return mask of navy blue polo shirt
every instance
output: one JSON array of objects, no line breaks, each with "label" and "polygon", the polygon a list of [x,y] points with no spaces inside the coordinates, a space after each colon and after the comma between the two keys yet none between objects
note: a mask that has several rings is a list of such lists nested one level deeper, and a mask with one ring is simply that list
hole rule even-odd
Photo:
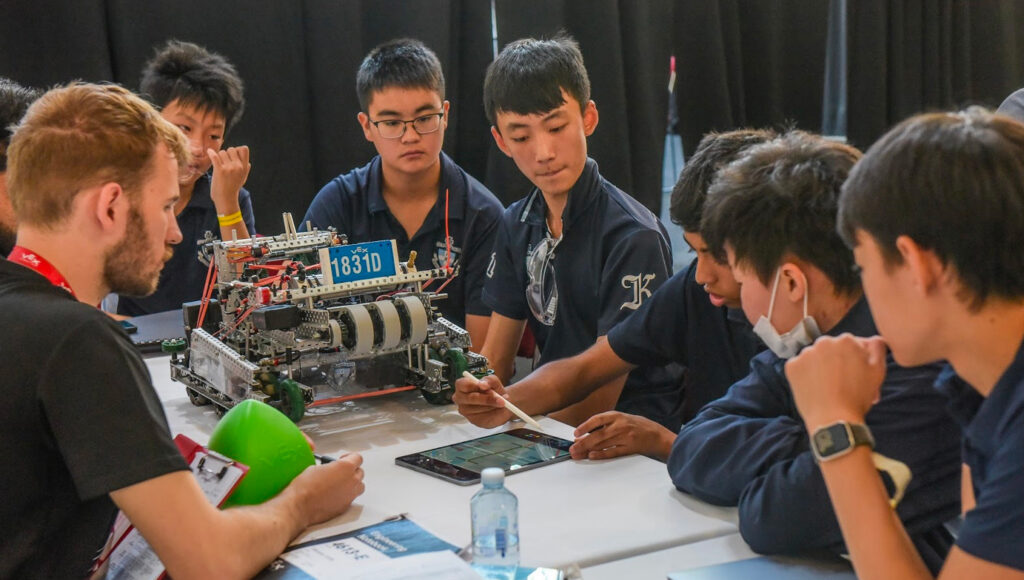
[{"label": "navy blue polo shirt", "polygon": [[675,274],[635,311],[608,332],[607,337],[610,347],[624,361],[637,366],[656,366],[676,363],[685,369],[682,391],[674,409],[667,409],[679,417],[680,424],[688,421],[706,404],[724,395],[730,386],[748,374],[750,359],[766,348],[757,337],[742,311],[712,304],[707,293],[695,279],[697,264],[695,259],[683,270]]},{"label": "navy blue polo shirt", "polygon": [[948,368],[938,380],[937,387],[950,397],[949,411],[963,427],[962,459],[970,468],[976,507],[966,514],[955,543],[964,551],[976,557],[1020,570],[1024,570],[1024,461],[1024,346],[1022,344],[1012,362],[987,397],[983,397]]},{"label": "navy blue polo shirt", "polygon": [[[136,316],[179,309],[184,302],[200,299],[209,268],[198,261],[198,242],[203,240],[207,231],[212,232],[216,238],[220,239],[220,228],[215,207],[210,195],[211,176],[209,172],[197,178],[192,195],[184,210],[176,217],[182,234],[182,242],[174,247],[172,257],[165,265],[161,272],[157,290],[150,296],[143,298],[119,296],[117,313],[130,316]],[[250,235],[256,235],[250,192],[243,188],[239,192],[239,205],[242,216]]]},{"label": "navy blue polo shirt", "polygon": [[[542,314],[540,319],[531,309],[528,296],[539,278],[527,271],[531,253],[549,235],[545,219],[547,209],[543,195],[537,189],[508,208],[501,219],[484,290],[484,301],[497,313],[516,320],[527,320],[540,348],[540,364],[575,355],[593,345],[598,337],[606,334],[614,325],[639,308],[671,275],[671,249],[664,227],[650,211],[602,177],[595,162],[589,158],[581,175],[571,190],[562,217],[562,238],[548,256],[546,271],[552,272],[557,296],[551,291],[551,274],[547,274],[542,304],[537,304],[536,311],[553,313],[553,319]],[[679,400],[681,368],[673,367],[643,367],[630,372],[617,408],[621,411],[643,415],[661,423],[678,420],[662,409],[661,399]]]},{"label": "navy blue polo shirt", "polygon": [[[376,156],[366,165],[339,176],[324,186],[314,199],[302,221],[301,229],[305,229],[308,222],[320,230],[332,226],[354,243],[391,239],[397,240],[399,259],[406,260],[411,250],[417,251],[416,268],[422,270],[436,268],[446,263],[446,189],[448,193],[447,219],[451,242],[451,262],[459,267],[459,274],[442,290],[449,298],[436,303],[443,317],[464,328],[466,314],[489,316],[491,312],[481,298],[484,274],[503,206],[487,188],[463,170],[442,151],[440,158],[442,165],[437,202],[411,240],[389,209],[382,195],[382,170],[380,157]],[[441,284],[436,282],[429,289],[437,289]]]}]

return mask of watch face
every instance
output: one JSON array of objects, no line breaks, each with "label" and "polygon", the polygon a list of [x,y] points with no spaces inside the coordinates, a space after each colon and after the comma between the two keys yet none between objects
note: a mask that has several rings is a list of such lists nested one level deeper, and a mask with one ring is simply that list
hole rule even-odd
[{"label": "watch face", "polygon": [[814,443],[819,455],[825,457],[837,452],[850,448],[852,444],[845,426],[841,424],[835,424],[826,428],[820,429],[814,433]]}]

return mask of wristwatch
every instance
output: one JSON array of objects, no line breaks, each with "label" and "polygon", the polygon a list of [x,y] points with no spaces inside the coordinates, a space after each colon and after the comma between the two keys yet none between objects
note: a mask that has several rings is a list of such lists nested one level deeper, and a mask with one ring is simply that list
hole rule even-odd
[{"label": "wristwatch", "polygon": [[811,437],[811,446],[815,457],[819,462],[831,460],[849,453],[858,445],[867,445],[873,449],[875,444],[874,439],[867,425],[849,423],[845,421],[840,421],[833,424],[818,428]]}]

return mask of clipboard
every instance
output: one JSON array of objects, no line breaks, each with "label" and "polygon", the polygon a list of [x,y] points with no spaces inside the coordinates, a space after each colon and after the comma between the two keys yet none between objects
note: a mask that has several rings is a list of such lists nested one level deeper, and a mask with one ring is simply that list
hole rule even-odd
[{"label": "clipboard", "polygon": [[[95,564],[92,575],[103,577],[101,572],[109,579],[138,580],[157,580],[166,577],[166,570],[156,554],[138,531],[132,525],[123,512],[119,511],[106,544]],[[174,438],[174,442],[185,459],[205,496],[209,502],[219,508],[236,488],[248,472],[249,467],[208,449],[180,433]]]}]

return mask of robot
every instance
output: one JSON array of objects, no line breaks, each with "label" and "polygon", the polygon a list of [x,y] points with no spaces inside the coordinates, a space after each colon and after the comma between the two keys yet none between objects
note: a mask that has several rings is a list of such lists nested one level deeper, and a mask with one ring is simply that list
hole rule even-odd
[{"label": "robot", "polygon": [[272,405],[297,423],[309,408],[418,388],[428,403],[449,404],[455,380],[466,371],[478,376],[489,374],[486,358],[469,351],[470,341],[468,332],[437,314],[431,303],[446,297],[442,288],[459,272],[449,264],[437,264],[435,269],[418,271],[414,265],[415,254],[400,262],[394,240],[352,244],[332,229],[297,232],[290,214],[285,213],[283,235],[220,242],[209,233],[199,246],[199,259],[209,267],[203,299],[183,305],[185,339],[164,342],[163,351],[171,353],[171,378],[184,384],[192,404],[213,405],[219,415],[245,399],[255,399]]}]

